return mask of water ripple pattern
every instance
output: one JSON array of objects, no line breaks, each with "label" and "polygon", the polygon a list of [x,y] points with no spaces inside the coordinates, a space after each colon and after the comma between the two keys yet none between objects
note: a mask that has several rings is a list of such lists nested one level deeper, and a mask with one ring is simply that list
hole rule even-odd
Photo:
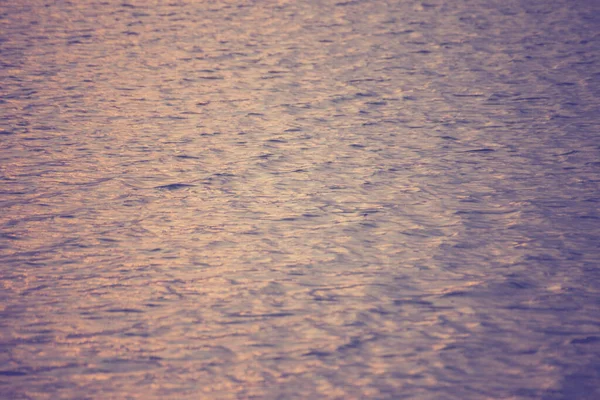
[{"label": "water ripple pattern", "polygon": [[600,3],[592,0],[402,0],[266,0],[262,1],[138,0],[25,0],[0,2],[0,399],[596,399],[600,398]]}]

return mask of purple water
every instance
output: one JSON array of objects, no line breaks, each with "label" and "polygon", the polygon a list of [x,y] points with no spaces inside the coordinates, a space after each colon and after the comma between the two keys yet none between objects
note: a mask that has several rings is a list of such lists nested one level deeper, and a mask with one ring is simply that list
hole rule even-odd
[{"label": "purple water", "polygon": [[600,399],[600,2],[578,0],[289,1],[56,1],[0,1],[0,399]]}]

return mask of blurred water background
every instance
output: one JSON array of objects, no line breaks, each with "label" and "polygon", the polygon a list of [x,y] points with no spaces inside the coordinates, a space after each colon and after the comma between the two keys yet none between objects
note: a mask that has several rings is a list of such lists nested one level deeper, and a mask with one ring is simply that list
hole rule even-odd
[{"label": "blurred water background", "polygon": [[0,12],[0,399],[600,399],[600,61],[600,2],[580,0],[397,0],[263,0],[259,1],[125,0],[2,0]]}]

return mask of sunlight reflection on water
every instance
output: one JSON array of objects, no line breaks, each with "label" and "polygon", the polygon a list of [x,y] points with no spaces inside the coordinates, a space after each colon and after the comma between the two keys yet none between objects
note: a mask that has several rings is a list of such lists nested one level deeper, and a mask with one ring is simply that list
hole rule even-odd
[{"label": "sunlight reflection on water", "polygon": [[600,396],[598,293],[599,225],[598,67],[600,10],[595,2],[452,1],[306,1],[225,2],[97,1],[48,3],[28,0],[0,5],[0,160],[1,361],[0,394],[8,399],[111,398],[279,398],[476,399],[487,398],[594,399]]}]

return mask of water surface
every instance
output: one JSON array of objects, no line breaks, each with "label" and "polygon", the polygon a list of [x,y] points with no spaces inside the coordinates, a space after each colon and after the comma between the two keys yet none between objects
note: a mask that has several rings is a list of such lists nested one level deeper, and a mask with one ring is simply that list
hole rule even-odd
[{"label": "water surface", "polygon": [[278,1],[55,1],[0,2],[0,397],[10,399],[600,399],[600,209],[600,3],[582,0]]}]

